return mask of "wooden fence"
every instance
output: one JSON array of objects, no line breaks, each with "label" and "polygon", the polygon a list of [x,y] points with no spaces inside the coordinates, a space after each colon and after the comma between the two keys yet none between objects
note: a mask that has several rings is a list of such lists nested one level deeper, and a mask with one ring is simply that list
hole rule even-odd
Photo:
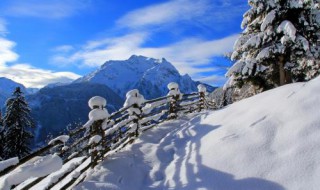
[{"label": "wooden fence", "polygon": [[[52,155],[58,155],[62,160],[63,164],[61,169],[46,175],[39,177],[32,177],[26,180],[16,182],[16,184],[10,184],[10,189],[17,189],[26,190],[33,189],[38,190],[40,185],[42,189],[70,189],[84,180],[89,170],[105,159],[110,154],[116,152],[127,145],[132,143],[140,134],[154,127],[164,121],[178,118],[180,114],[186,115],[187,113],[198,112],[205,109],[215,109],[214,102],[208,101],[205,88],[204,86],[198,86],[199,92],[181,95],[176,93],[166,96],[138,103],[134,102],[130,105],[119,110],[113,113],[106,118],[102,119],[93,118],[85,125],[72,131],[67,135],[57,137],[46,146],[19,160],[18,164],[12,165],[0,171],[0,179],[5,180],[11,175],[15,175],[21,166],[30,162],[39,156]],[[105,105],[91,105],[94,111],[103,110]]]}]

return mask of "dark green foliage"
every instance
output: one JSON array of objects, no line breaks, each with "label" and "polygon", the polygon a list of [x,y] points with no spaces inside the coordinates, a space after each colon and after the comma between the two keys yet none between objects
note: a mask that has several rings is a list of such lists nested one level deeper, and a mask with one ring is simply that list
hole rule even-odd
[{"label": "dark green foliage", "polygon": [[231,79],[237,83],[250,83],[265,90],[279,86],[287,83],[310,80],[320,74],[320,43],[320,21],[319,0],[307,1],[279,0],[281,1],[267,0],[249,0],[250,9],[244,14],[244,18],[242,23],[243,31],[235,44],[234,51],[231,57],[236,62],[227,74]]},{"label": "dark green foliage", "polygon": [[3,141],[4,139],[4,157],[6,158],[17,157],[21,158],[29,154],[31,150],[30,147],[30,142],[33,137],[32,130],[35,126],[33,121],[30,115],[30,110],[26,101],[19,87],[17,87],[13,94],[12,98],[8,99],[6,103],[6,112],[3,119],[4,133]]}]

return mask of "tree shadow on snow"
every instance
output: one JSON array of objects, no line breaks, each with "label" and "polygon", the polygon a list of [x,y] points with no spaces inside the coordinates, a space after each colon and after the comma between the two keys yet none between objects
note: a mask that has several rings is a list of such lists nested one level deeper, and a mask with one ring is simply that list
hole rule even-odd
[{"label": "tree shadow on snow", "polygon": [[[149,179],[154,182],[149,186],[144,189],[177,189],[192,190],[196,189],[219,190],[284,190],[284,187],[274,182],[262,179],[256,178],[234,179],[233,175],[207,167],[202,164],[202,157],[199,152],[201,144],[200,139],[211,131],[220,127],[220,125],[209,125],[200,123],[201,117],[196,117],[190,122],[194,125],[190,127],[188,125],[180,127],[172,132],[162,139],[157,150],[156,155],[160,162],[159,169],[154,173],[153,179]],[[165,170],[169,168],[176,172],[171,176],[165,176]]]}]

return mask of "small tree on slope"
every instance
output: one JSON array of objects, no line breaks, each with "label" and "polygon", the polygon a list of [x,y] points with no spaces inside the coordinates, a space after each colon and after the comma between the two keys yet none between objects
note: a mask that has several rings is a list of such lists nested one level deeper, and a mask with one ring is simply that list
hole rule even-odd
[{"label": "small tree on slope", "polygon": [[4,130],[4,152],[5,158],[9,158],[17,156],[21,158],[25,156],[30,153],[30,141],[33,137],[31,130],[35,126],[33,121],[30,115],[30,110],[21,91],[18,86],[13,93],[13,97],[7,100],[6,105],[6,112],[3,120]]},{"label": "small tree on slope", "polygon": [[235,62],[226,75],[230,78],[227,84],[232,85],[238,84],[240,86],[246,82],[250,83],[264,89],[268,89],[294,81],[302,81],[311,79],[319,74],[320,65],[319,61],[320,55],[319,47],[320,27],[320,14],[318,0],[249,0],[250,9],[244,14],[242,25],[244,30],[238,39],[234,46],[234,51],[231,57]]}]

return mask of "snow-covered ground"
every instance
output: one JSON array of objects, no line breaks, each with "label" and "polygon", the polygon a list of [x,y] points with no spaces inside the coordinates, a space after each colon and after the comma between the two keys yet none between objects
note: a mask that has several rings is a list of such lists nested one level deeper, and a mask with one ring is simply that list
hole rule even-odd
[{"label": "snow-covered ground", "polygon": [[299,83],[288,85],[266,92],[236,103],[218,111],[205,112],[187,117],[183,116],[180,120],[167,122],[145,133],[133,144],[121,151],[108,157],[105,162],[95,168],[94,172],[80,185],[75,189],[122,189],[127,190],[156,189],[243,190],[281,190],[285,189],[294,190],[317,190],[320,186],[320,77],[307,83]]}]

